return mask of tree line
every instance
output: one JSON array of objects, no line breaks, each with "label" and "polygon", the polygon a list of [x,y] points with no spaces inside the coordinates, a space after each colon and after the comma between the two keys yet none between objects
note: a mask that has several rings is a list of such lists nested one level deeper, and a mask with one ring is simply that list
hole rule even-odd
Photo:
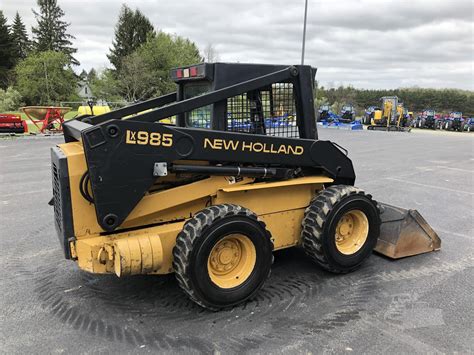
[{"label": "tree line", "polygon": [[370,106],[381,106],[380,98],[384,96],[398,96],[400,100],[409,111],[418,112],[430,107],[440,113],[448,113],[452,111],[461,111],[466,116],[474,116],[474,92],[465,90],[455,89],[408,88],[390,89],[385,90],[379,89],[359,89],[349,86],[341,86],[337,88],[326,88],[323,86],[317,88],[316,95],[316,101],[318,107],[323,104],[330,104],[334,113],[339,113],[343,105],[347,103],[354,105],[358,114],[363,114],[364,109]]}]

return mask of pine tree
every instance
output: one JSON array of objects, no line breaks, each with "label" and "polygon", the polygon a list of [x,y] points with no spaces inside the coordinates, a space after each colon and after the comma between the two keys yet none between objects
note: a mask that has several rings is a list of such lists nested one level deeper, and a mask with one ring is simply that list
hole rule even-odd
[{"label": "pine tree", "polygon": [[17,12],[15,16],[14,21],[12,27],[12,37],[16,50],[16,54],[17,60],[26,58],[27,55],[30,49],[30,43],[25,26],[18,12]]},{"label": "pine tree", "polygon": [[14,50],[14,46],[10,32],[9,26],[7,24],[7,20],[2,11],[0,9],[0,88],[5,88],[8,86],[9,74],[10,70],[13,66],[15,62],[14,57],[15,55]]},{"label": "pine tree", "polygon": [[84,68],[81,73],[79,75],[80,79],[85,80],[87,80],[88,73],[87,72]]},{"label": "pine tree", "polygon": [[110,54],[107,56],[116,70],[120,70],[123,58],[132,53],[145,42],[150,35],[154,35],[154,28],[148,18],[141,13],[138,9],[134,11],[130,9],[127,5],[123,5],[115,29],[115,40],[112,42],[113,48],[110,49]]},{"label": "pine tree", "polygon": [[95,69],[93,68],[92,67],[87,75],[87,79],[90,83],[91,82],[97,78],[97,73]]},{"label": "pine tree", "polygon": [[35,41],[35,49],[38,51],[46,51],[50,50],[60,52],[67,54],[72,64],[79,65],[79,62],[72,55],[77,52],[77,49],[73,48],[71,40],[76,38],[66,32],[70,24],[60,19],[66,14],[58,5],[56,0],[37,0],[37,3],[40,9],[39,13],[33,10],[38,24],[37,27],[33,27],[32,30]]}]

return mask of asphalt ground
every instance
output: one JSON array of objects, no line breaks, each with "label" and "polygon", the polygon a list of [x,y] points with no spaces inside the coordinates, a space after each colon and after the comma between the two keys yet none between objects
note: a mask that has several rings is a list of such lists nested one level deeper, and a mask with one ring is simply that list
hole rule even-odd
[{"label": "asphalt ground", "polygon": [[22,353],[212,353],[308,353],[474,353],[474,347],[474,268],[473,218],[474,204],[474,135],[419,132],[406,133],[357,131],[353,132],[322,129],[319,138],[332,140],[348,149],[357,173],[357,185],[373,195],[376,200],[418,210],[439,234],[442,240],[442,251],[395,261],[373,254],[361,269],[348,275],[339,276],[323,272],[297,248],[276,253],[271,277],[257,297],[244,305],[220,312],[205,311],[187,299],[172,276],[117,278],[113,276],[96,276],[80,271],[74,263],[63,258],[53,224],[53,211],[47,204],[51,196],[50,157],[49,148],[62,140],[50,137],[0,140],[0,310],[0,351],[7,354]]}]

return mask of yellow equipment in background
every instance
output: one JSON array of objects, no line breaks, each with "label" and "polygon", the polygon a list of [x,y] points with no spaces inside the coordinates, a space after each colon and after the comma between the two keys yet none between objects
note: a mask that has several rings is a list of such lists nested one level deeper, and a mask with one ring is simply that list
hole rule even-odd
[{"label": "yellow equipment in background", "polygon": [[404,131],[409,132],[411,127],[407,127],[406,116],[406,110],[402,102],[400,102],[398,96],[386,96],[381,98],[382,104],[382,109],[376,110],[374,111],[374,115],[371,124],[368,128],[369,130]]},{"label": "yellow equipment in background", "polygon": [[379,124],[382,118],[382,110],[379,109],[374,111],[374,116],[371,122],[371,125],[375,125]]},{"label": "yellow equipment in background", "polygon": [[95,115],[93,116],[104,114],[112,111],[111,110],[110,107],[106,104],[101,104],[99,105],[83,105],[79,106],[78,111],[78,116],[89,115]]}]

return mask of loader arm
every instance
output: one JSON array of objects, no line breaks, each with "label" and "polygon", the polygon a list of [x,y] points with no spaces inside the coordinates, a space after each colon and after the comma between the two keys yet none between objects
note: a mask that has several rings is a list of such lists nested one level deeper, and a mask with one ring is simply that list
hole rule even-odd
[{"label": "loader arm", "polygon": [[[94,126],[84,123],[73,122],[69,127],[81,128],[81,134],[98,222],[104,230],[111,231],[117,228],[125,219],[159,177],[154,170],[155,164],[164,163],[167,170],[173,171],[174,167],[173,162],[180,160],[217,162],[239,168],[242,172],[231,175],[245,175],[245,167],[262,168],[260,176],[283,178],[294,177],[298,170],[299,174],[321,172],[330,177],[337,183],[354,185],[355,175],[351,160],[335,145],[328,141],[287,138],[168,126],[160,124],[127,120],[115,120]],[[211,171],[203,170],[203,174],[211,175]],[[218,165],[217,170],[224,168]]]}]

